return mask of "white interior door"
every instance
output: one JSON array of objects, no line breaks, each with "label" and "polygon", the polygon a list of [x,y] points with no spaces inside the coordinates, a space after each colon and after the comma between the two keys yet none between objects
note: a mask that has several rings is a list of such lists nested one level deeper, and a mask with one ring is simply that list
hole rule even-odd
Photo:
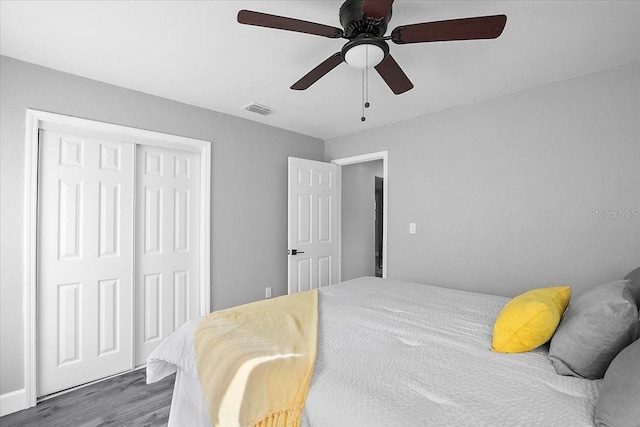
[{"label": "white interior door", "polygon": [[37,395],[41,396],[127,370],[132,368],[133,188],[134,144],[80,137],[49,131],[40,131],[40,197],[38,266],[38,376]]},{"label": "white interior door", "polygon": [[137,167],[136,258],[137,262],[136,273],[136,366],[143,365],[149,353],[170,333],[187,320],[200,315],[200,276],[199,255],[200,251],[199,208],[200,155],[196,153],[143,146],[137,146]]},{"label": "white interior door", "polygon": [[338,166],[334,164],[289,157],[288,172],[288,243],[289,247],[288,266],[288,294],[300,292],[332,284],[337,282],[338,252],[337,224],[338,214],[338,189],[337,184]]}]

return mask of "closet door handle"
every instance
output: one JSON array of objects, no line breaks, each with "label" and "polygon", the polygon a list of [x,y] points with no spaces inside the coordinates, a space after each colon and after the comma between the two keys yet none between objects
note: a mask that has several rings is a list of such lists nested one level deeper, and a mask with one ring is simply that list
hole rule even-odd
[{"label": "closet door handle", "polygon": [[293,249],[288,251],[288,254],[293,255],[301,254],[305,252],[303,251],[298,251],[297,249]]}]

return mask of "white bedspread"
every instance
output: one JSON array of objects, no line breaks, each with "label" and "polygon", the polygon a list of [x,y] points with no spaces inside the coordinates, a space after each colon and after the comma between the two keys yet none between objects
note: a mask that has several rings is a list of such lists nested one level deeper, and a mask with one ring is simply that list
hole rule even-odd
[{"label": "white bedspread", "polygon": [[158,381],[163,378],[176,372],[178,368],[188,373],[194,378],[198,379],[197,365],[194,346],[194,335],[201,318],[197,318],[188,321],[175,331],[173,332],[157,346],[147,358],[146,377],[148,384]]},{"label": "white bedspread", "polygon": [[[317,361],[301,424],[308,427],[473,426],[593,426],[593,413],[601,381],[559,376],[555,373],[544,348],[521,354],[503,354],[490,352],[493,322],[507,298],[497,297],[393,280],[363,278],[320,289],[319,296],[319,337]],[[174,339],[166,340],[150,356],[147,368],[150,382],[172,372],[172,363],[194,376],[195,361],[190,333],[196,327],[188,325]]]}]

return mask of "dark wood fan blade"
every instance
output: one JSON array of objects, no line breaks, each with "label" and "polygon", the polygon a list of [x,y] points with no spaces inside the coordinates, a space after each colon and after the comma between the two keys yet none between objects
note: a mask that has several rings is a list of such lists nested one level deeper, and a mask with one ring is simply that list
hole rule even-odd
[{"label": "dark wood fan blade", "polygon": [[380,75],[391,89],[396,95],[401,94],[413,88],[414,86],[400,67],[389,53],[384,60],[374,68]]},{"label": "dark wood fan blade", "polygon": [[381,19],[387,16],[392,6],[393,0],[364,0],[362,6],[362,13],[366,16],[373,19]]},{"label": "dark wood fan blade", "polygon": [[316,35],[331,38],[339,38],[343,36],[343,30],[338,28],[322,24],[274,15],[258,12],[246,10],[240,10],[237,19],[239,23],[248,25],[259,26]]},{"label": "dark wood fan blade", "polygon": [[317,66],[295,83],[290,88],[294,90],[305,90],[341,63],[343,62],[343,57],[339,51],[328,58]]},{"label": "dark wood fan blade", "polygon": [[489,39],[497,38],[502,32],[505,26],[507,18],[505,15],[487,16],[413,24],[404,26],[399,26],[392,31],[391,38],[394,43],[399,44],[458,40]]}]

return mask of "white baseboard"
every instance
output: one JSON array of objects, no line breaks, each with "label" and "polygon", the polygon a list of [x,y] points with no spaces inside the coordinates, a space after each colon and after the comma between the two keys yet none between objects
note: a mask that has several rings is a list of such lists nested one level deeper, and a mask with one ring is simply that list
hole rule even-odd
[{"label": "white baseboard", "polygon": [[28,408],[25,404],[26,400],[26,393],[25,389],[18,390],[0,395],[0,416],[4,416]]}]

